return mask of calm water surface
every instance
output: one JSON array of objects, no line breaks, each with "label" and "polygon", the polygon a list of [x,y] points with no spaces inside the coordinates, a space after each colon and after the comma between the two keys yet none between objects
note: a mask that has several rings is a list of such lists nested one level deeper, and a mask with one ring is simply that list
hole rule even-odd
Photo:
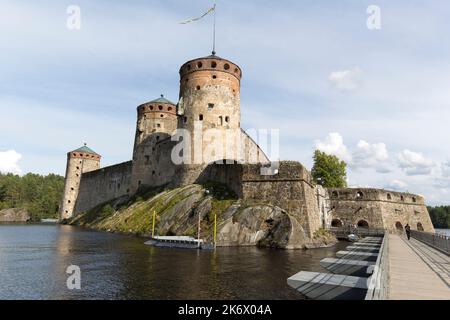
[{"label": "calm water surface", "polygon": [[[334,257],[335,252],[343,248],[346,243],[342,243],[332,248],[303,251],[291,251],[248,248],[220,248],[215,252],[154,248],[143,245],[143,239],[86,230],[70,226],[48,225],[0,225],[0,299],[302,299],[302,296],[287,286],[286,279],[300,270],[326,272],[320,266],[319,261],[325,257]],[[67,275],[66,268],[70,265],[78,265],[81,269],[82,290],[69,291],[66,286]]]}]

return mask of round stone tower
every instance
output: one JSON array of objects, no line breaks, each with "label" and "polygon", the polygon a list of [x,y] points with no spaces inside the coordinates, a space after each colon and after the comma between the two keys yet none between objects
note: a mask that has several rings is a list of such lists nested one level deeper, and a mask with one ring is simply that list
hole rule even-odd
[{"label": "round stone tower", "polygon": [[[219,57],[213,54],[213,55],[188,61],[180,68],[180,98],[178,108],[178,127],[188,130],[191,134],[194,147],[191,150],[193,162],[199,165],[198,160],[200,150],[203,156],[210,142],[203,142],[202,146],[198,145],[198,135],[208,129],[218,129],[220,137],[217,138],[221,148],[225,149],[230,146],[225,139],[225,131],[229,138],[240,134],[240,84],[242,72],[239,66],[228,60]],[[223,155],[218,155],[216,160],[226,159]],[[197,129],[202,127],[202,132]]]},{"label": "round stone tower", "polygon": [[131,184],[131,191],[135,192],[142,186],[157,186],[165,183],[170,170],[164,169],[168,164],[170,152],[165,152],[164,147],[170,140],[170,138],[177,128],[177,118],[176,105],[165,98],[162,94],[161,97],[157,99],[141,105],[137,109],[137,119],[136,134],[133,155],[133,164]]},{"label": "round stone tower", "polygon": [[137,119],[135,143],[134,150],[151,136],[158,133],[171,135],[177,129],[177,122],[176,105],[165,98],[162,94],[160,98],[141,105],[137,107]]},{"label": "round stone tower", "polygon": [[68,153],[67,156],[67,162],[64,191],[60,206],[60,219],[62,220],[72,218],[74,214],[74,210],[79,190],[82,174],[88,172],[96,170],[100,168],[100,164],[101,156],[89,148],[85,144],[84,146]]}]

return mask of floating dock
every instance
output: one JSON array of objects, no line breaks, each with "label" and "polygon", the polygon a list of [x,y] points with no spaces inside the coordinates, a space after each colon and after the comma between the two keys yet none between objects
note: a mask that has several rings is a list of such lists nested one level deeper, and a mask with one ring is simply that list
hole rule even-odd
[{"label": "floating dock", "polygon": [[184,249],[193,249],[214,250],[214,244],[205,242],[201,239],[196,239],[191,237],[185,236],[157,236],[144,243],[147,245],[157,247],[179,248]]}]

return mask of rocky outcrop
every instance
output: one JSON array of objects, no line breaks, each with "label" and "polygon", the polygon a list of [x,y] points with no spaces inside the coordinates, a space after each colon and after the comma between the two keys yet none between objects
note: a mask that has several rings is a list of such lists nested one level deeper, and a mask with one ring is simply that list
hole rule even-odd
[{"label": "rocky outcrop", "polygon": [[213,241],[214,218],[217,217],[217,246],[257,246],[293,249],[319,247],[334,244],[333,239],[309,239],[299,222],[284,210],[276,206],[262,203],[249,203],[238,199],[229,191],[222,186],[213,186],[205,187],[198,185],[190,185],[185,187],[153,194],[124,203],[126,199],[116,200],[81,215],[69,222],[73,224],[106,231],[136,234],[146,236],[151,235],[153,212],[156,216],[155,233],[159,235],[180,235],[197,237],[199,221],[201,237],[207,241]]},{"label": "rocky outcrop", "polygon": [[31,219],[30,215],[27,210],[23,209],[15,208],[10,208],[12,209],[8,209],[0,210],[0,223],[9,222],[9,223],[16,222],[27,222],[31,220]]}]

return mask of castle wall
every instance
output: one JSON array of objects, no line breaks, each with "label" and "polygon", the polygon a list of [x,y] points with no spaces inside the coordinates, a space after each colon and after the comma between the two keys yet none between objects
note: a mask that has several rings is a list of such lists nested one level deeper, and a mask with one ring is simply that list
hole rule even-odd
[{"label": "castle wall", "polygon": [[370,228],[375,228],[386,229],[392,232],[403,231],[406,224],[409,224],[413,230],[418,230],[422,229],[427,232],[435,232],[423,197],[407,193],[402,193],[377,189],[328,189],[330,205],[332,209],[331,214],[332,220],[340,221],[345,225],[355,225],[365,220]]},{"label": "castle wall", "polygon": [[130,191],[132,165],[131,161],[123,163],[83,174],[81,178],[78,196],[75,207],[74,212],[75,215],[90,210],[98,205],[122,196],[128,195]]}]

